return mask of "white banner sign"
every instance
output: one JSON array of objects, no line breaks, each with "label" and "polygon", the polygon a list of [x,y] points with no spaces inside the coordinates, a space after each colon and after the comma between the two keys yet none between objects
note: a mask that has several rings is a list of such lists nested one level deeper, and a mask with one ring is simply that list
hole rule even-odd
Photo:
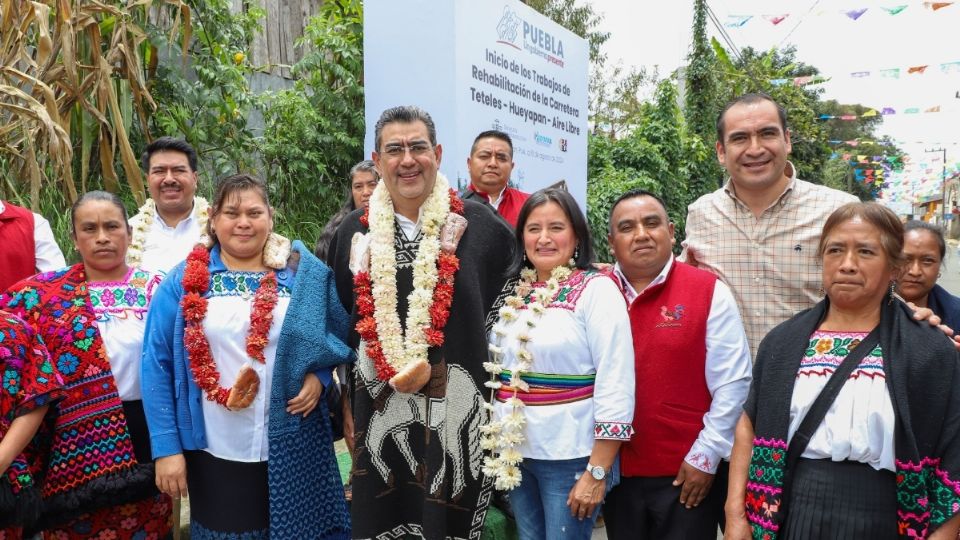
[{"label": "white banner sign", "polygon": [[479,132],[495,129],[508,133],[513,140],[515,165],[510,183],[524,191],[532,192],[562,180],[584,209],[586,200],[588,44],[583,40],[517,0],[369,0],[365,1],[364,44],[367,137],[366,150],[371,153],[374,144],[373,127],[382,111],[395,105],[416,104],[430,113],[437,125],[438,141],[444,148],[441,169],[462,191],[470,182],[466,161],[474,139]]}]

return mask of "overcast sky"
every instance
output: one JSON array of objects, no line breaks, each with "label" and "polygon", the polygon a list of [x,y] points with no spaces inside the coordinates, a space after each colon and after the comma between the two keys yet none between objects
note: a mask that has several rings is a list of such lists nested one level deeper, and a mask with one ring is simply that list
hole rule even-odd
[{"label": "overcast sky", "polygon": [[[881,132],[905,142],[904,148],[912,152],[922,152],[924,146],[948,145],[948,162],[960,159],[960,100],[954,96],[960,88],[960,64],[950,74],[942,74],[940,64],[960,61],[960,2],[933,12],[922,2],[903,0],[877,1],[815,0],[711,0],[710,5],[720,22],[727,23],[729,15],[753,15],[751,19],[740,28],[725,28],[737,47],[750,46],[763,50],[792,44],[796,46],[798,60],[815,66],[832,81],[824,84],[825,98],[878,108],[893,107],[898,114],[886,117]],[[692,0],[653,2],[633,0],[588,0],[604,18],[602,26],[611,36],[604,49],[612,61],[622,60],[625,65],[658,66],[663,77],[684,63],[689,47],[692,21]],[[940,113],[900,114],[906,108],[917,107],[922,111],[939,104]],[[900,79],[881,77],[879,71],[893,68],[901,68]],[[842,13],[857,8],[868,9],[856,22]],[[923,75],[907,75],[907,67],[929,65]],[[774,25],[762,16],[790,14],[781,23]],[[881,8],[906,5],[906,9],[893,17]],[[870,71],[870,77],[853,78],[850,73]],[[712,25],[708,25],[709,35],[718,35]]]}]

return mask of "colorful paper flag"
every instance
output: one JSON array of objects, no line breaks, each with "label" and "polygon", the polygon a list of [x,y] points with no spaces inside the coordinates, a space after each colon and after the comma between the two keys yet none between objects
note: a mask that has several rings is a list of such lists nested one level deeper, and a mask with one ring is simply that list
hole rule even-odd
[{"label": "colorful paper flag", "polygon": [[874,117],[878,115],[878,111],[874,109],[870,109],[861,115],[863,117]]},{"label": "colorful paper flag", "polygon": [[904,114],[916,114],[920,112],[919,108],[914,107],[912,108],[908,108],[904,110]]},{"label": "colorful paper flag", "polygon": [[850,18],[855,21],[865,13],[869,8],[862,8],[860,9],[855,9],[841,12]]},{"label": "colorful paper flag", "polygon": [[953,2],[924,2],[924,6],[935,11],[936,11],[942,8],[947,7],[953,4]]},{"label": "colorful paper flag", "polygon": [[851,71],[850,76],[856,78],[862,78],[869,77],[871,73],[870,71],[858,71],[856,72],[852,72]]},{"label": "colorful paper flag", "polygon": [[900,75],[900,68],[892,68],[890,69],[885,69],[880,71],[880,75],[883,77],[898,79]]},{"label": "colorful paper flag", "polygon": [[953,61],[955,62],[944,63],[940,64],[940,68],[943,73],[960,72],[960,61]]},{"label": "colorful paper flag", "polygon": [[940,112],[940,107],[939,105],[928,108],[923,112],[928,113],[936,113]]},{"label": "colorful paper flag", "polygon": [[908,7],[908,5],[897,5],[899,6],[884,7],[882,8],[886,11],[891,15],[896,15],[900,13]]},{"label": "colorful paper flag", "polygon": [[928,66],[929,65],[922,65],[920,66],[913,66],[908,68],[908,74],[923,74]]},{"label": "colorful paper flag", "polygon": [[896,114],[896,110],[890,107],[884,107],[882,110],[881,114],[884,115],[892,115]]},{"label": "colorful paper flag", "polygon": [[724,25],[729,28],[737,28],[742,27],[754,16],[750,15],[728,15],[727,20]]},{"label": "colorful paper flag", "polygon": [[856,115],[842,115],[838,117],[840,118],[839,119],[846,121],[850,121],[858,119]]},{"label": "colorful paper flag", "polygon": [[784,21],[790,14],[783,14],[781,15],[763,15],[763,18],[767,20],[773,24],[773,25],[777,25]]},{"label": "colorful paper flag", "polygon": [[813,76],[800,76],[802,77],[797,77],[793,79],[793,84],[798,87],[809,83],[813,81]]}]

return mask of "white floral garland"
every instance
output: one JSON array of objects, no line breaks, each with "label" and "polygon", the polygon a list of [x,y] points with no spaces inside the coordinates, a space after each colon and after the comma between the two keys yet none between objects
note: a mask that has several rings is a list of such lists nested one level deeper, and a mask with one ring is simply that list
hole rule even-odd
[{"label": "white floral garland", "polygon": [[446,178],[439,172],[433,189],[422,207],[421,226],[423,234],[413,266],[413,289],[408,296],[408,308],[405,330],[401,324],[398,312],[398,293],[396,285],[395,212],[391,198],[383,182],[379,183],[369,200],[370,260],[370,274],[377,332],[386,361],[398,372],[411,363],[426,361],[429,347],[425,331],[430,325],[429,309],[433,302],[433,295],[438,279],[437,261],[441,250],[440,233],[450,211],[449,184]]},{"label": "white floral garland", "polygon": [[[128,248],[126,258],[128,265],[137,267],[141,266],[146,239],[149,234],[156,216],[156,204],[152,199],[148,198],[143,206],[138,209],[138,214],[133,218],[138,220],[134,227],[131,242]],[[195,197],[193,213],[196,215],[201,236],[199,240],[200,243],[208,243],[206,229],[209,216],[209,203],[202,197]]]},{"label": "white floral garland", "polygon": [[499,490],[512,490],[520,484],[521,476],[519,465],[524,459],[518,448],[524,440],[523,431],[525,420],[522,412],[525,405],[517,396],[518,391],[529,392],[529,386],[521,377],[521,373],[531,371],[534,357],[527,347],[531,340],[529,331],[536,327],[536,322],[545,312],[559,289],[559,284],[570,277],[572,270],[564,265],[553,268],[549,278],[543,286],[530,290],[536,277],[536,270],[524,269],[514,294],[505,300],[505,304],[499,311],[500,319],[493,329],[493,339],[489,345],[491,360],[483,364],[484,369],[491,374],[491,380],[484,385],[491,389],[491,400],[485,407],[492,415],[495,392],[505,386],[496,379],[503,371],[503,341],[507,327],[519,319],[519,309],[523,307],[525,295],[531,293],[531,301],[528,307],[533,315],[525,321],[528,329],[517,334],[518,345],[517,364],[513,370],[507,388],[513,390],[513,394],[506,402],[511,412],[499,420],[491,420],[481,428],[481,447],[491,452],[490,456],[484,457],[483,472],[494,479],[494,487]]}]

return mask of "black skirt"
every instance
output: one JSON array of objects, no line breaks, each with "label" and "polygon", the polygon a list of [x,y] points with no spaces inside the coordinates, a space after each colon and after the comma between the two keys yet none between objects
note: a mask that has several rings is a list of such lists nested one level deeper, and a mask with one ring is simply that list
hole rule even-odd
[{"label": "black skirt", "polygon": [[186,451],[184,454],[187,466],[187,477],[191,518],[191,536],[192,540],[223,539],[251,540],[269,537],[269,499],[267,469],[267,462],[238,462],[218,458],[204,451]]},{"label": "black skirt", "polygon": [[792,475],[792,483],[786,509],[786,515],[780,536],[783,540],[804,539],[839,539],[868,538],[872,540],[898,539],[896,485],[894,472],[884,470],[878,471],[869,465],[851,461],[835,462],[828,459],[808,459],[800,458]]}]

